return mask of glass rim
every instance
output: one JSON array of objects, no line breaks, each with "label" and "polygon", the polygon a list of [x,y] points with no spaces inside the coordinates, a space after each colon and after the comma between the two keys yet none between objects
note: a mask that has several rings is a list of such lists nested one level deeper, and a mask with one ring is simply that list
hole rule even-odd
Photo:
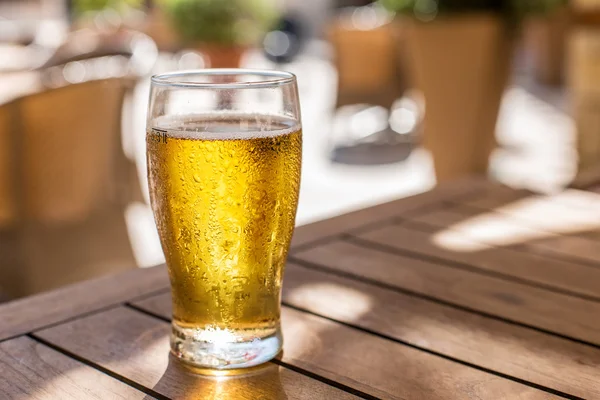
[{"label": "glass rim", "polygon": [[[276,87],[296,82],[296,76],[292,73],[278,70],[260,69],[226,68],[216,68],[214,69],[206,69],[184,70],[158,74],[151,76],[151,83],[155,85],[182,88],[226,89],[268,88]],[[245,75],[252,75],[260,77],[265,79],[253,81],[247,80],[243,80],[232,82],[222,82],[218,83],[208,82],[197,82],[185,79],[194,76],[242,76]]]}]

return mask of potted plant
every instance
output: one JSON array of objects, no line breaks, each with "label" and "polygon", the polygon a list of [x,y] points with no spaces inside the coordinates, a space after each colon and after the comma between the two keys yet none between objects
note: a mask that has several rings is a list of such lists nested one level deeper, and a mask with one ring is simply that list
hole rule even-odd
[{"label": "potted plant", "polygon": [[256,43],[277,18],[277,14],[272,0],[162,0],[163,6],[170,20],[174,30],[178,33],[182,41],[189,46],[197,48],[207,56],[212,68],[238,67],[243,53],[246,48]]},{"label": "potted plant", "polygon": [[431,152],[438,182],[454,179],[464,175],[487,173],[489,156],[495,147],[495,126],[503,92],[509,75],[514,37],[520,20],[529,13],[553,7],[559,0],[380,0],[385,7],[397,13],[405,38],[408,69],[413,86],[422,91],[426,101],[424,123],[423,144]]}]

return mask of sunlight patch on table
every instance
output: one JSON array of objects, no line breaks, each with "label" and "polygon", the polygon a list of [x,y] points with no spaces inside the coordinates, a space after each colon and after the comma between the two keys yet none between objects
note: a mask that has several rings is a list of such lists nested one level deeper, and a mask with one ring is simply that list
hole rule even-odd
[{"label": "sunlight patch on table", "polygon": [[364,293],[354,289],[331,283],[314,283],[301,286],[292,290],[285,296],[289,303],[294,304],[302,305],[302,307],[317,311],[325,305],[337,304],[333,307],[328,311],[328,315],[334,318],[342,318],[347,321],[353,321],[358,319],[372,308],[372,299]]},{"label": "sunlight patch on table", "polygon": [[[348,322],[357,321],[372,309],[373,303],[371,297],[355,289],[332,283],[314,283],[303,285],[288,292],[285,297],[285,302],[311,311],[318,312],[326,308],[326,316]],[[336,334],[330,330],[330,322],[314,324],[305,322],[305,318],[310,319],[314,317],[305,314],[299,319],[296,310],[284,309],[282,315],[282,326],[284,333],[284,352],[285,358],[295,358],[305,354],[317,354],[326,353],[328,349],[322,349],[322,338],[329,334]],[[293,338],[293,340],[285,340],[285,338]]]},{"label": "sunlight patch on table", "polygon": [[[472,252],[484,250],[494,246],[503,246],[516,245],[537,240],[592,231],[597,231],[600,227],[600,196],[586,193],[580,195],[577,191],[570,190],[552,197],[534,196],[508,204],[487,212],[482,210],[481,214],[474,217],[468,217],[464,220],[434,234],[431,241],[438,246],[449,250],[461,252]],[[586,204],[586,207],[578,207],[578,205]]]}]

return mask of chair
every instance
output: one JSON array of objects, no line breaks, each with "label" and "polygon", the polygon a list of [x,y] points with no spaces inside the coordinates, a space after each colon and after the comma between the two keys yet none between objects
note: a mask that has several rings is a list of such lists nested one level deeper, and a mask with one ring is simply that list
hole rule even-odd
[{"label": "chair", "polygon": [[121,113],[126,87],[122,79],[92,81],[50,90],[21,98],[0,107],[0,290],[12,296],[27,295],[84,279],[135,266],[132,250],[129,245],[123,212],[132,192],[129,177],[124,177],[122,164],[127,162],[120,143]]}]

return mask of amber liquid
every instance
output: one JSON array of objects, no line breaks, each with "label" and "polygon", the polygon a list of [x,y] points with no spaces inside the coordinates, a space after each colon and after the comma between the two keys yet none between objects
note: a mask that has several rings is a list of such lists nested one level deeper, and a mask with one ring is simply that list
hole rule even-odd
[{"label": "amber liquid", "polygon": [[184,130],[174,120],[147,131],[147,147],[149,182],[152,204],[172,284],[174,322],[180,327],[218,332],[226,331],[246,337],[267,335],[279,327],[282,275],[294,226],[300,180],[302,135],[300,129],[287,120],[270,116],[254,115],[250,116],[200,117],[195,121],[186,120]]}]

